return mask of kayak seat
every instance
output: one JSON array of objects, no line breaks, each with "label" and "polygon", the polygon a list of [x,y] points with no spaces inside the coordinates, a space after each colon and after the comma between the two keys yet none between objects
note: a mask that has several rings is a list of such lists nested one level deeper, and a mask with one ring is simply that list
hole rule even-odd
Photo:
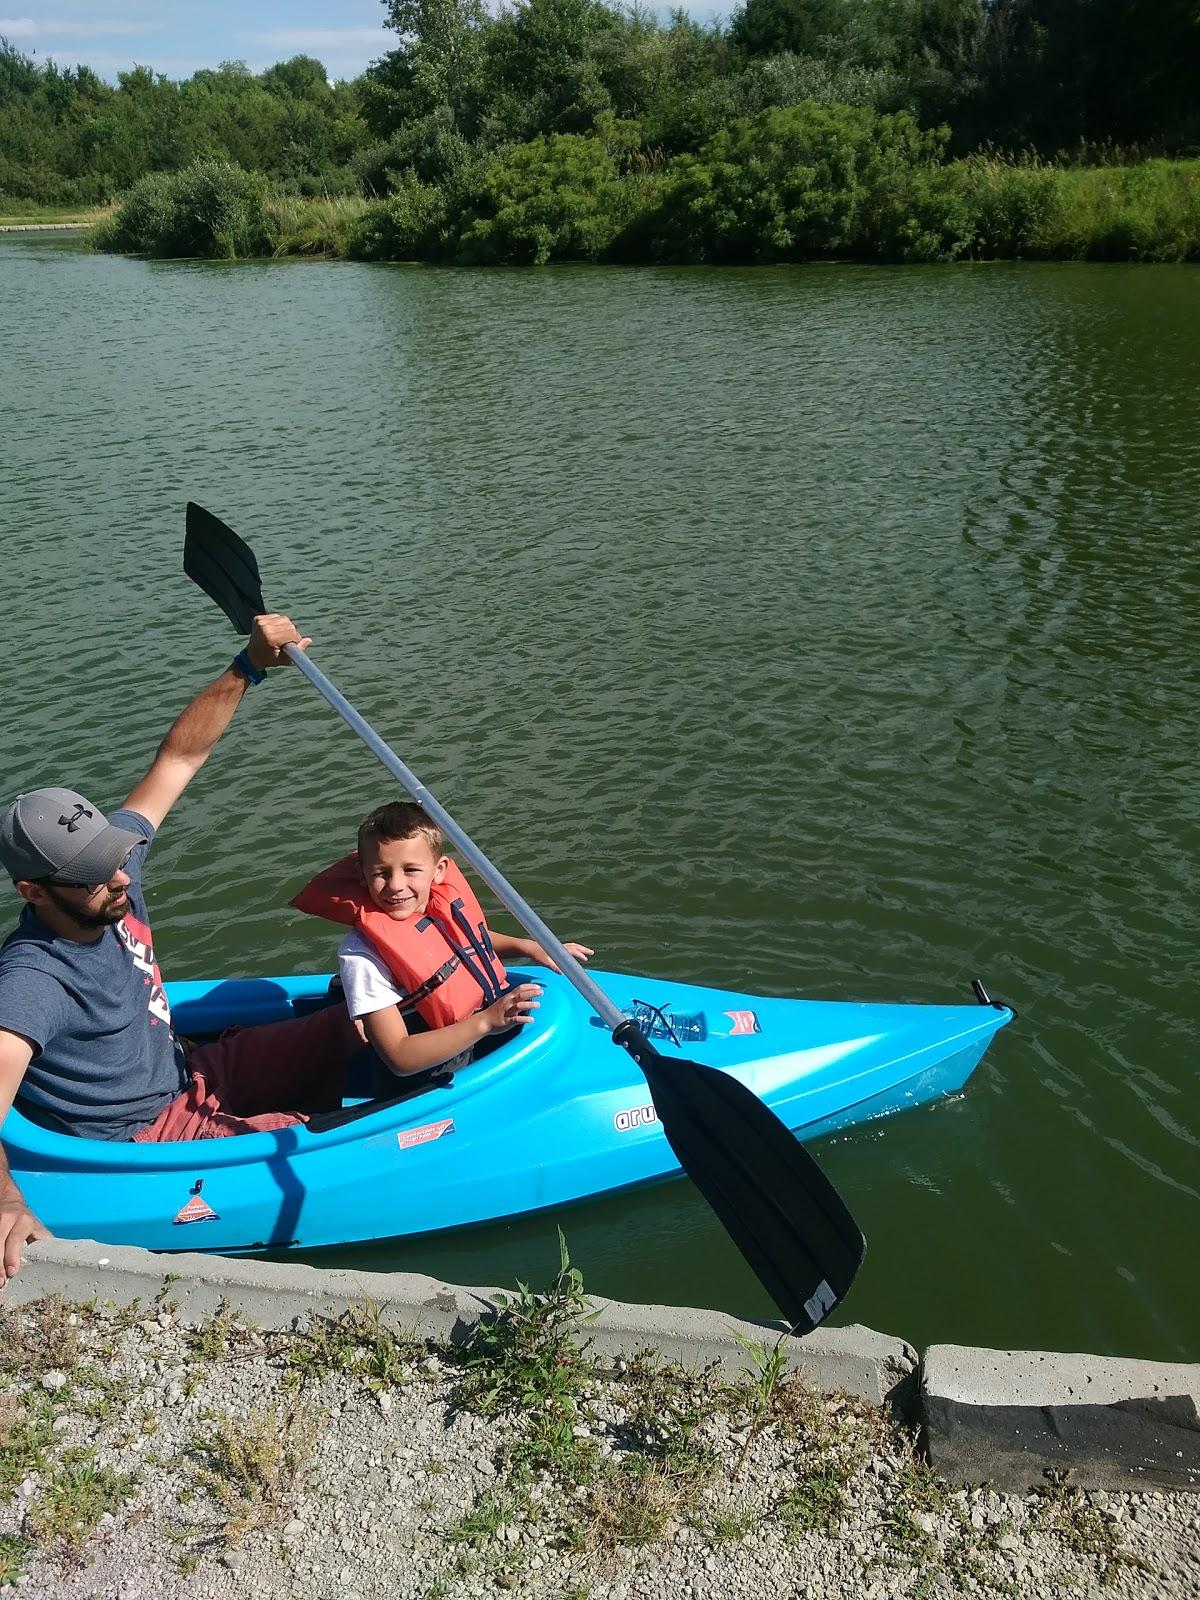
[{"label": "kayak seat", "polygon": [[389,1073],[393,1084],[400,1085],[399,1091],[389,1095],[359,1100],[336,1111],[310,1114],[306,1125],[310,1134],[319,1134],[344,1127],[364,1117],[436,1089],[450,1087],[454,1079],[453,1073],[439,1067],[412,1076],[405,1083]]},{"label": "kayak seat", "polygon": [[345,1103],[338,1111],[310,1114],[306,1126],[311,1134],[319,1134],[344,1127],[362,1118],[440,1088],[451,1088],[457,1071],[488,1056],[513,1038],[519,1029],[514,1027],[501,1033],[490,1034],[476,1045],[468,1058],[460,1058],[402,1079],[385,1067],[370,1048],[364,1049],[348,1064]]}]

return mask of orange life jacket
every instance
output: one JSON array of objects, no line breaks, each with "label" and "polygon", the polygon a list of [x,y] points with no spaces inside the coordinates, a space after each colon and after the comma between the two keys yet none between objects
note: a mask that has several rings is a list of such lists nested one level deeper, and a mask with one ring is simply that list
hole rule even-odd
[{"label": "orange life jacket", "polygon": [[508,985],[507,975],[494,950],[481,906],[458,866],[450,860],[443,882],[433,884],[424,914],[396,921],[373,904],[363,882],[356,853],[351,853],[316,875],[290,903],[295,908],[357,929],[379,954],[407,998],[401,1003],[401,1013],[415,1010],[433,1029],[457,1022],[498,998]]}]

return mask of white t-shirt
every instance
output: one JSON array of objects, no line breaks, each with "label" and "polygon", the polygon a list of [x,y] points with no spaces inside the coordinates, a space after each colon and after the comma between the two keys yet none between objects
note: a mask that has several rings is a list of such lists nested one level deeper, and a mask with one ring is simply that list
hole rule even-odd
[{"label": "white t-shirt", "polygon": [[366,938],[357,930],[351,930],[344,938],[338,949],[339,973],[344,990],[347,1009],[352,1019],[356,1020],[402,1002],[406,999],[406,992],[398,987],[385,962]]}]

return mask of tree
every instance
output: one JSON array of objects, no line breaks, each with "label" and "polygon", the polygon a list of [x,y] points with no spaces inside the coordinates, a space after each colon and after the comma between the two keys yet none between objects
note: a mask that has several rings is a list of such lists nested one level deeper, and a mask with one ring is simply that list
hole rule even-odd
[{"label": "tree", "polygon": [[0,34],[0,109],[13,103],[18,99],[31,97],[36,91],[40,82],[40,74],[33,60],[17,51],[4,36]]},{"label": "tree", "polygon": [[593,54],[593,42],[616,27],[616,14],[601,0],[521,0],[520,4],[502,12],[486,33],[484,83],[489,143],[528,139],[550,132],[588,132],[612,105]]},{"label": "tree", "polygon": [[385,139],[409,120],[426,117],[442,106],[450,106],[457,129],[473,122],[482,55],[481,34],[489,19],[482,0],[386,0],[386,26],[401,36],[401,45],[369,68],[364,80],[363,115],[374,135]]},{"label": "tree", "polygon": [[319,101],[328,97],[331,92],[324,65],[319,59],[304,55],[299,55],[269,67],[261,75],[260,82],[268,92],[300,99]]},{"label": "tree", "polygon": [[817,56],[825,53],[827,41],[842,31],[848,19],[842,0],[745,0],[745,4],[735,13],[731,29],[731,39],[748,57],[789,51],[801,55]]}]

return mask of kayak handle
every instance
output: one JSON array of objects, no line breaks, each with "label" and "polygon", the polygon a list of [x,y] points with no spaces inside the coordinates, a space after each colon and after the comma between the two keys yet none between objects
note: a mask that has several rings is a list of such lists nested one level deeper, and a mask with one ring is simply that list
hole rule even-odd
[{"label": "kayak handle", "polygon": [[1017,1020],[1019,1014],[1014,1006],[1001,1001],[992,999],[989,995],[981,979],[975,977],[971,982],[971,987],[976,998],[981,1005],[990,1006],[998,1010],[1009,1012],[1014,1020]]}]

